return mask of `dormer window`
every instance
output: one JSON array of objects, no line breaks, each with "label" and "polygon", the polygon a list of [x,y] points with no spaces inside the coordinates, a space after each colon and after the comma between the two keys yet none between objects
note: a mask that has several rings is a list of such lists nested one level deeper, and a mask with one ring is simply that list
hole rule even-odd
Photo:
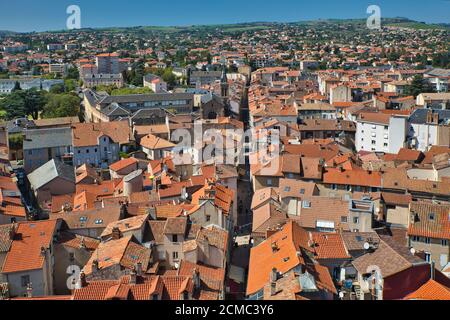
[{"label": "dormer window", "polygon": [[435,219],[435,214],[434,213],[430,213],[429,215],[429,219],[430,221],[434,221]]}]

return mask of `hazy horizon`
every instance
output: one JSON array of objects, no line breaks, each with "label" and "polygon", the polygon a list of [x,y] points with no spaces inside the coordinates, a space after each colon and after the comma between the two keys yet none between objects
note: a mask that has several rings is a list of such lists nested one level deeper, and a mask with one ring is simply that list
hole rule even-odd
[{"label": "hazy horizon", "polygon": [[191,1],[173,0],[169,3],[165,1],[130,1],[124,6],[122,2],[118,0],[77,1],[61,0],[56,3],[50,0],[43,0],[38,2],[31,0],[25,0],[18,3],[8,3],[8,10],[0,10],[0,30],[26,33],[31,32],[60,31],[66,29],[66,8],[73,4],[80,6],[81,14],[82,28],[123,28],[141,26],[181,27],[186,26],[265,22],[282,23],[334,19],[362,19],[369,16],[366,11],[368,6],[374,4],[380,6],[382,17],[389,18],[402,17],[417,21],[429,23],[450,23],[450,1],[446,0],[413,1],[401,0],[392,1],[386,0],[373,1],[359,0],[348,0],[344,3],[340,3],[330,0],[322,0],[319,4],[301,0],[280,0],[275,3],[252,0],[241,1],[235,0],[218,1],[200,0]]}]

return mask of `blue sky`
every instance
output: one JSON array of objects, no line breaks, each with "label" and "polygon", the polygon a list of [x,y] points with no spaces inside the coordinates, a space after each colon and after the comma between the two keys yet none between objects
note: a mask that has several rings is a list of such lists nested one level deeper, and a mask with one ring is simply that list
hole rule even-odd
[{"label": "blue sky", "polygon": [[156,25],[165,26],[174,25],[215,24],[262,21],[272,21],[285,22],[333,18],[361,18],[367,16],[366,11],[368,5],[375,4],[380,6],[384,17],[405,17],[420,21],[433,22],[450,22],[450,0],[300,0],[150,0],[24,0],[18,1],[0,0],[0,30],[31,31],[59,30],[65,28],[67,16],[66,11],[67,6],[75,4],[80,6],[82,13],[82,27],[134,26],[141,25]]}]

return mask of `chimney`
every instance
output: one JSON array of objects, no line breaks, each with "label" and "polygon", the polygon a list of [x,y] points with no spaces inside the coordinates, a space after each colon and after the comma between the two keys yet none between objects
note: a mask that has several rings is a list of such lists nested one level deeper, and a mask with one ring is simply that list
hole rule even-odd
[{"label": "chimney", "polygon": [[142,263],[140,262],[136,264],[136,273],[138,277],[141,277],[142,275]]},{"label": "chimney", "polygon": [[431,268],[430,272],[430,276],[431,280],[435,280],[435,263],[436,262],[432,261],[430,267]]},{"label": "chimney", "polygon": [[32,283],[30,283],[32,282],[28,283],[26,290],[26,294],[28,298],[32,298],[33,296],[33,292]]},{"label": "chimney", "polygon": [[429,111],[427,114],[427,122],[428,124],[432,123],[433,116],[432,111]]},{"label": "chimney", "polygon": [[270,281],[271,283],[274,282],[276,283],[278,279],[278,270],[275,268],[273,268],[270,274]]},{"label": "chimney", "polygon": [[14,240],[15,234],[15,228],[14,226],[10,228],[9,232],[9,236],[10,240]]},{"label": "chimney", "polygon": [[126,201],[125,203],[121,203],[120,214],[122,218],[126,217],[128,214],[128,204]]},{"label": "chimney", "polygon": [[136,285],[137,283],[137,274],[136,269],[134,266],[130,273],[130,282],[128,282],[132,285]]},{"label": "chimney", "polygon": [[80,241],[80,249],[84,249],[88,248],[86,246],[84,237],[82,237]]},{"label": "chimney", "polygon": [[99,269],[99,264],[98,260],[94,260],[92,263],[92,270],[93,272],[97,272]]},{"label": "chimney", "polygon": [[122,235],[122,234],[119,228],[117,227],[113,227],[112,232],[112,238],[113,240],[117,240],[121,239]]},{"label": "chimney", "polygon": [[199,290],[201,285],[200,274],[200,273],[196,267],[193,272],[193,276],[194,288],[195,290]]},{"label": "chimney", "polygon": [[84,272],[85,271],[81,271],[79,277],[79,284],[80,288],[83,288],[87,286],[86,276]]},{"label": "chimney", "polygon": [[270,294],[271,296],[275,296],[277,292],[276,287],[276,282],[271,282],[270,287]]},{"label": "chimney", "polygon": [[438,124],[439,122],[439,115],[438,113],[434,113],[433,116],[433,124]]}]

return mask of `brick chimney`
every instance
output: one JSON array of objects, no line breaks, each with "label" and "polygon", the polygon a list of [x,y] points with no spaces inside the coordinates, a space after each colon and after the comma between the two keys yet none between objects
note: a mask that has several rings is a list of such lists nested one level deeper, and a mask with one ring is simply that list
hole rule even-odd
[{"label": "brick chimney", "polygon": [[118,227],[114,227],[112,230],[112,238],[113,240],[117,240],[121,239],[122,235],[122,234],[119,228]]}]

